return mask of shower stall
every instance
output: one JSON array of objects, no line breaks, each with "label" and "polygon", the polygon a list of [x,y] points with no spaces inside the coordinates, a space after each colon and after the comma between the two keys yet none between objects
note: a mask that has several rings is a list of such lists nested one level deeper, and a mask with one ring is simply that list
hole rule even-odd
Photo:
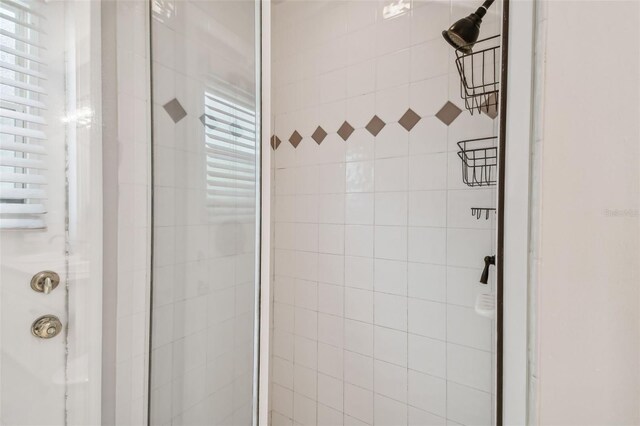
[{"label": "shower stall", "polygon": [[449,424],[484,425],[495,424],[496,376],[495,269],[487,269],[490,278],[481,281],[485,257],[496,254],[497,153],[501,2],[496,2],[483,19],[480,39],[472,49],[454,49],[442,39],[442,31],[474,10],[478,3],[451,1],[337,2],[333,1],[279,2],[272,7],[272,135],[274,258],[271,411],[272,425]]}]

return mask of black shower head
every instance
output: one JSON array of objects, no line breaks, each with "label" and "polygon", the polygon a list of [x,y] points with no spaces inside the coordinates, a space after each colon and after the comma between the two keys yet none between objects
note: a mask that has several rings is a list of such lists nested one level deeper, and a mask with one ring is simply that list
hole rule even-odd
[{"label": "black shower head", "polygon": [[480,8],[468,16],[457,21],[448,29],[443,31],[442,34],[444,38],[450,45],[464,53],[471,53],[474,43],[478,40],[480,29],[480,25],[484,16],[494,0],[486,0]]}]

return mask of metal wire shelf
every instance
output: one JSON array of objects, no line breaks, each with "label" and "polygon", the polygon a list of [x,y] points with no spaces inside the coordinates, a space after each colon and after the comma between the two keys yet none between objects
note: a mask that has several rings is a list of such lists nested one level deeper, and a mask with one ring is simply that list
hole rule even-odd
[{"label": "metal wire shelf", "polygon": [[490,214],[491,211],[496,212],[496,208],[473,207],[471,207],[471,208],[471,215],[475,217],[475,218],[479,220],[483,215],[485,216],[485,220],[489,220]]},{"label": "metal wire shelf", "polygon": [[487,137],[456,142],[459,148],[458,155],[462,162],[462,176],[463,182],[469,187],[494,186],[497,181],[497,147],[496,145],[497,137]]},{"label": "metal wire shelf", "polygon": [[478,41],[472,47],[477,50],[470,53],[464,53],[460,48],[456,49],[456,65],[460,78],[460,94],[465,103],[465,107],[472,115],[474,111],[486,113],[494,118],[497,114],[499,87],[500,68],[499,35],[495,35]]}]

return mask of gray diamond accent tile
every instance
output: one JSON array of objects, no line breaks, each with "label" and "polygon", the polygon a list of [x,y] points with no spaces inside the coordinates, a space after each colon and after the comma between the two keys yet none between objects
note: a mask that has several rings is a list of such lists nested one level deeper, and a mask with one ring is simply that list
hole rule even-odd
[{"label": "gray diamond accent tile", "polygon": [[302,136],[296,131],[294,131],[291,136],[290,135],[289,141],[294,148],[298,148],[297,147],[300,143],[302,140]]},{"label": "gray diamond accent tile", "polygon": [[406,131],[411,131],[414,126],[421,120],[421,117],[411,109],[409,108],[401,118],[398,122]]},{"label": "gray diamond accent tile", "polygon": [[377,135],[385,126],[387,124],[376,115],[374,115],[374,116],[365,127],[373,136],[377,136]]},{"label": "gray diamond accent tile", "polygon": [[345,141],[349,138],[354,131],[354,129],[346,120],[341,126],[337,132],[340,137]]},{"label": "gray diamond accent tile", "polygon": [[165,110],[175,123],[177,123],[184,118],[187,114],[186,112],[178,100],[174,98],[163,106]]},{"label": "gray diamond accent tile", "polygon": [[493,119],[497,118],[498,114],[498,103],[497,96],[494,92],[488,96],[486,100],[481,106],[481,112]]},{"label": "gray diamond accent tile", "polygon": [[459,116],[462,111],[461,109],[451,102],[447,101],[441,109],[436,113],[436,117],[441,121],[448,126]]},{"label": "gray diamond accent tile", "polygon": [[318,126],[314,132],[311,137],[318,145],[321,144],[327,135],[327,133],[322,127]]},{"label": "gray diamond accent tile", "polygon": [[271,145],[274,150],[275,150],[280,146],[281,142],[281,140],[275,135],[274,134],[271,138]]}]

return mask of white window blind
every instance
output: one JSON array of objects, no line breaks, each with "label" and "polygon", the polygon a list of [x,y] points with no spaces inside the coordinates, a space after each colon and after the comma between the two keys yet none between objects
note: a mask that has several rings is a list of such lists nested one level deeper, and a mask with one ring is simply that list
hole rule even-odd
[{"label": "white window blind", "polygon": [[44,113],[46,109],[46,92],[44,86],[47,70],[42,57],[46,35],[42,28],[44,18],[36,9],[40,0],[0,0],[0,229],[29,229],[45,227],[46,178],[44,174],[47,167],[44,142],[46,141]]},{"label": "white window blind", "polygon": [[256,146],[256,128],[255,101],[252,95],[221,81],[214,89],[208,89],[205,93],[205,112],[203,119],[205,129],[207,184],[207,199],[210,222],[222,222],[245,223],[254,221],[256,208]]}]

